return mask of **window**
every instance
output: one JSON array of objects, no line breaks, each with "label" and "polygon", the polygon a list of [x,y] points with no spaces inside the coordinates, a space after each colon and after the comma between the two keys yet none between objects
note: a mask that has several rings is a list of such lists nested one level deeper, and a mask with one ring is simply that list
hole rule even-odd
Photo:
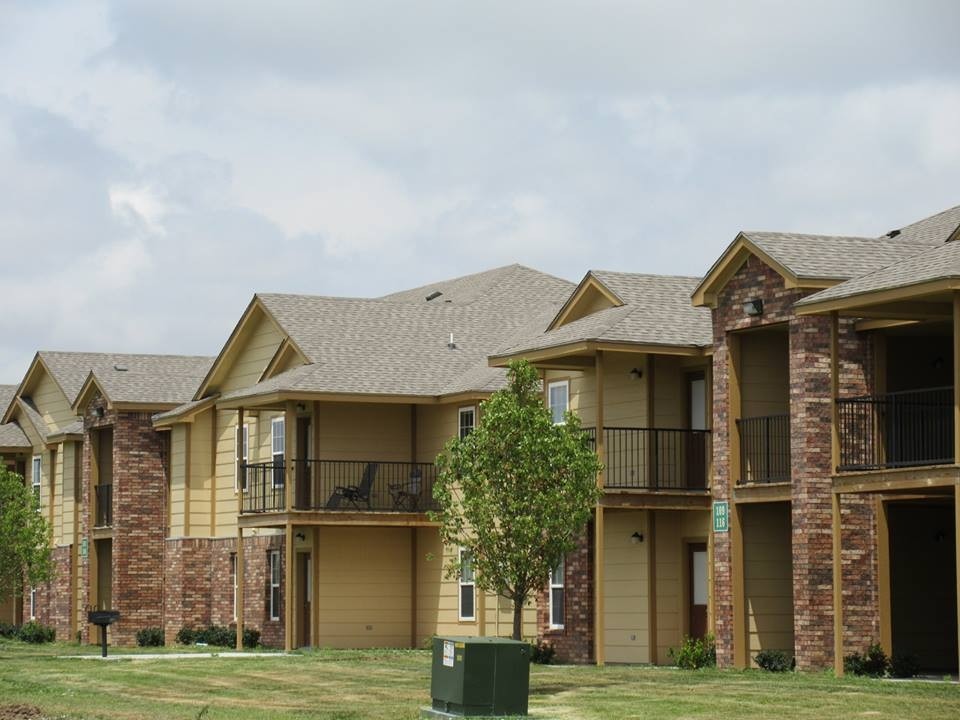
[{"label": "window", "polygon": [[564,615],[565,611],[564,602],[564,578],[565,562],[561,560],[550,575],[550,594],[549,598],[550,622],[550,627],[556,629],[562,629],[564,626]]},{"label": "window", "polygon": [[42,472],[42,457],[39,455],[34,455],[32,463],[32,473],[31,478],[33,494],[35,499],[37,512],[41,511],[41,494]]},{"label": "window", "polygon": [[270,586],[269,609],[269,616],[271,620],[280,620],[280,591],[281,571],[280,552],[277,550],[271,550],[269,554]]},{"label": "window", "polygon": [[36,619],[37,606],[36,597],[36,588],[32,586],[30,590],[29,607],[29,613],[31,621]]},{"label": "window", "polygon": [[237,590],[238,586],[237,582],[238,578],[237,571],[237,557],[236,553],[231,553],[230,557],[232,585],[233,589],[233,619],[237,620],[237,603],[238,595]]},{"label": "window", "polygon": [[565,415],[568,409],[569,393],[569,382],[565,380],[548,383],[548,406],[550,410],[554,424],[561,424],[565,422]]},{"label": "window", "polygon": [[476,414],[475,407],[463,407],[459,409],[459,439],[463,439],[472,432],[475,426],[475,420]]},{"label": "window", "polygon": [[[239,425],[235,430],[235,440],[234,444],[235,454],[235,492],[241,483],[236,475],[238,464],[247,465],[249,458],[249,427],[246,423],[242,427],[243,434],[242,447],[242,456],[238,457],[237,454],[238,445],[237,441],[240,430]],[[242,477],[243,490],[246,491],[246,473]]]},{"label": "window", "polygon": [[285,459],[285,421],[283,417],[275,418],[271,421],[272,449],[273,481],[273,487],[278,487],[284,485]]},{"label": "window", "polygon": [[475,620],[475,591],[474,572],[472,566],[471,552],[461,547],[460,553],[459,598],[459,620],[463,621],[468,620]]}]

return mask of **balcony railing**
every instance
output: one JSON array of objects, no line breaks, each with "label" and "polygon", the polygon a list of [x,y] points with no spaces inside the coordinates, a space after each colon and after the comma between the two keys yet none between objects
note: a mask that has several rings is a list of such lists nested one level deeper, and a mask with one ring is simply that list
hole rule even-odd
[{"label": "balcony railing", "polygon": [[112,526],[112,484],[99,484],[95,486],[95,506],[96,512],[95,527],[108,527]]},{"label": "balcony railing", "polygon": [[837,401],[838,408],[840,451],[839,471],[868,470],[944,464],[952,464],[954,460],[954,443],[953,387],[938,387],[929,389],[894,392],[880,395],[843,398]]},{"label": "balcony railing", "polygon": [[[699,491],[707,489],[708,431],[702,430],[604,427],[605,458],[604,488],[613,489],[629,489]],[[596,428],[584,428],[586,432],[595,443]]]},{"label": "balcony railing", "polygon": [[[301,511],[324,511],[345,512],[366,511],[389,512],[425,512],[436,508],[432,493],[435,476],[435,466],[429,463],[417,463],[358,461],[294,460],[293,465],[293,509]],[[285,511],[286,499],[284,466],[269,462],[247,464],[240,467],[245,482],[242,513],[280,512]]]},{"label": "balcony railing", "polygon": [[736,419],[739,435],[741,470],[740,484],[751,483],[767,483],[788,482],[791,478],[790,439],[789,413],[767,416]]}]

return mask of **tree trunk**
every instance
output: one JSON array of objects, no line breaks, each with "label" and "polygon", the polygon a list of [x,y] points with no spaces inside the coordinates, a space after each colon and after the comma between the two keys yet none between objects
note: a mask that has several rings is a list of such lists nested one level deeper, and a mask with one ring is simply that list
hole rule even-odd
[{"label": "tree trunk", "polygon": [[513,618],[513,633],[512,638],[515,640],[522,640],[522,624],[523,604],[523,600],[518,599],[514,599]]}]

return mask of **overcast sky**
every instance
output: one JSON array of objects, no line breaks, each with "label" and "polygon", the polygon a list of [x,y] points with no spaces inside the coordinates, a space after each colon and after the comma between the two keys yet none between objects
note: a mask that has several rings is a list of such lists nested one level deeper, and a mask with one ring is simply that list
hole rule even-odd
[{"label": "overcast sky", "polygon": [[78,2],[0,0],[0,382],[17,383],[36,349],[216,354],[254,291],[370,296],[518,261],[575,281],[589,268],[696,275],[704,272],[741,228],[875,235],[960,203],[960,2],[814,2],[550,1],[252,2],[197,0]]}]

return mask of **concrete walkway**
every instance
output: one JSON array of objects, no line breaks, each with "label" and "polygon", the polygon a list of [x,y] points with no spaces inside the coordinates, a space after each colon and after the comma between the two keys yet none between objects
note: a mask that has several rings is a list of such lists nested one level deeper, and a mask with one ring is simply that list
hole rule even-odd
[{"label": "concrete walkway", "polygon": [[229,651],[220,652],[140,653],[125,653],[121,652],[110,654],[105,659],[99,655],[76,655],[56,656],[61,659],[98,660],[114,661],[125,660],[151,660],[213,658],[259,658],[294,657],[285,653],[257,653]]}]

